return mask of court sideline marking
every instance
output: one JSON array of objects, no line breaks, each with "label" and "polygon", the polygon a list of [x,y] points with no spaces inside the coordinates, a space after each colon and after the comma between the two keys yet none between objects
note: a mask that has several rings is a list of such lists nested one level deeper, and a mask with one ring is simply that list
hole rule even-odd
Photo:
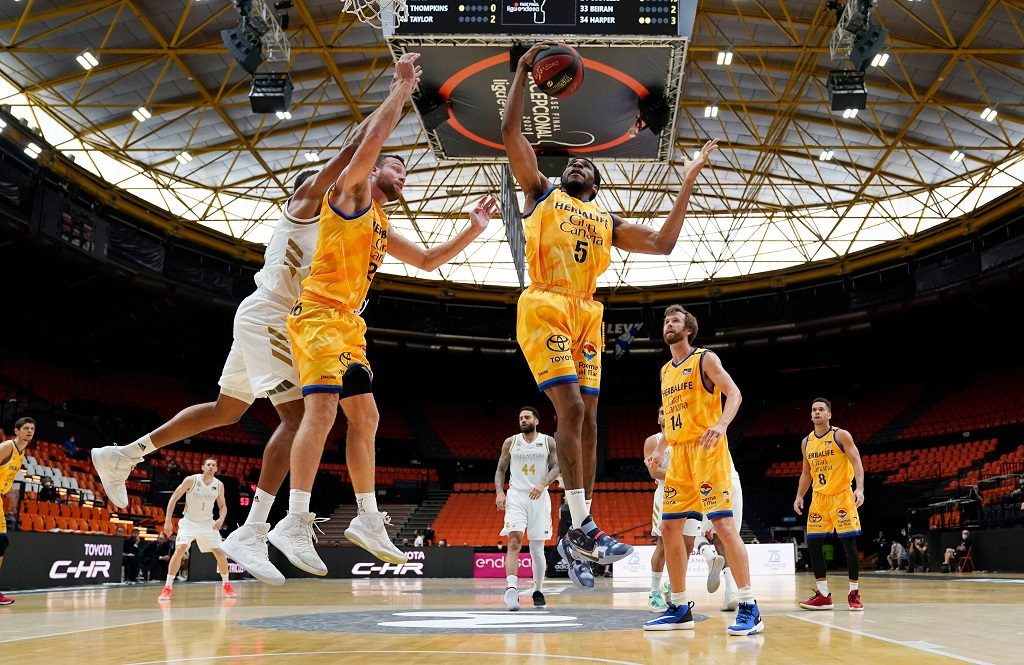
[{"label": "court sideline marking", "polygon": [[94,627],[55,633],[45,633],[40,635],[19,637],[4,639],[0,639],[0,644],[38,639],[42,639],[73,634],[103,630],[120,628],[155,623],[162,623],[164,619],[156,619],[122,624],[98,626]]},{"label": "court sideline marking", "polygon": [[597,663],[606,663],[612,665],[645,665],[635,661],[625,661],[591,657],[553,654],[518,652],[466,651],[439,650],[349,650],[327,651],[270,653],[248,654],[237,654],[217,656],[208,656],[135,662],[127,665],[159,665],[167,663],[182,663],[198,661],[205,661],[224,660],[255,657],[266,658],[285,656],[307,656],[353,654],[386,654],[394,656],[402,654],[421,654],[484,655],[530,657],[538,657],[546,659],[556,659]]}]

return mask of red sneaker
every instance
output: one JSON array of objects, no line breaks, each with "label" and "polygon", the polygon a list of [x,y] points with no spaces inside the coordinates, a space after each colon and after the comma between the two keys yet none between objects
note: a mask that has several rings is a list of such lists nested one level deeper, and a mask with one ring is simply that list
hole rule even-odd
[{"label": "red sneaker", "polygon": [[2,593],[0,593],[0,606],[4,606],[14,604],[15,600],[11,598],[6,596]]},{"label": "red sneaker", "polygon": [[850,611],[863,611],[864,607],[860,597],[859,590],[853,590],[849,592],[848,599],[849,607]]},{"label": "red sneaker", "polygon": [[158,601],[163,602],[170,601],[172,596],[172,588],[165,586],[162,590],[158,599]]},{"label": "red sneaker", "polygon": [[229,582],[225,582],[222,587],[223,593],[225,597],[230,598],[235,598],[236,594],[233,588]]},{"label": "red sneaker", "polygon": [[806,601],[800,602],[799,606],[804,609],[813,610],[829,610],[833,609],[833,604],[831,594],[824,596],[818,591],[816,589],[814,595]]}]

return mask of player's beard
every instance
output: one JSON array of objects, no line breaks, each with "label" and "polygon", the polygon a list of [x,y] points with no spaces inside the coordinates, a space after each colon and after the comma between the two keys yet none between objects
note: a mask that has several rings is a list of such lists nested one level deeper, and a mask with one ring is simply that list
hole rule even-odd
[{"label": "player's beard", "polygon": [[536,430],[536,425],[526,425],[521,427],[521,434],[527,434],[534,433]]},{"label": "player's beard", "polygon": [[584,200],[584,197],[592,194],[592,184],[587,183],[585,178],[581,180],[572,180],[565,178],[562,182],[563,188],[569,195],[580,200]]},{"label": "player's beard", "polygon": [[670,345],[678,343],[683,341],[686,339],[686,335],[685,331],[681,331],[677,333],[671,332],[667,332],[663,333],[663,338],[666,344]]},{"label": "player's beard", "polygon": [[377,184],[378,188],[383,192],[388,202],[392,202],[398,199],[400,195],[400,191],[393,181],[387,181],[382,179],[378,179]]}]

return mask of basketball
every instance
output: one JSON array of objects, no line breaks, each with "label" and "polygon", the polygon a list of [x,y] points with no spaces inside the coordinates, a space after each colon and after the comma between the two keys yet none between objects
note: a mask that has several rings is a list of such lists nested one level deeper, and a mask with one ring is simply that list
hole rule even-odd
[{"label": "basketball", "polygon": [[557,98],[567,97],[575,93],[582,85],[584,76],[584,69],[582,59],[577,51],[571,47],[560,44],[556,44],[549,47],[539,53],[535,59],[532,68],[532,75],[535,83],[542,92]]}]

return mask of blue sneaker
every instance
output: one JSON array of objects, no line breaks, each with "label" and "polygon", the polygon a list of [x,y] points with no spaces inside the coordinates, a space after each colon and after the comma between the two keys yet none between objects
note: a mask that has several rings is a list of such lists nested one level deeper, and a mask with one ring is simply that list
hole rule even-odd
[{"label": "blue sneaker", "polygon": [[686,606],[679,606],[669,603],[664,613],[658,617],[647,622],[643,626],[643,630],[648,631],[691,630],[694,628],[695,624],[692,613],[693,602],[689,602]]},{"label": "blue sneaker", "polygon": [[584,589],[593,589],[595,585],[595,579],[590,563],[576,559],[573,555],[573,550],[566,536],[558,542],[557,549],[559,554],[566,563],[568,570],[569,577],[577,587]]},{"label": "blue sneaker", "polygon": [[633,552],[633,546],[619,541],[613,537],[599,530],[596,537],[592,537],[579,528],[570,530],[566,535],[566,539],[573,550],[576,556],[604,565],[608,565],[628,556]]},{"label": "blue sneaker", "polygon": [[763,632],[765,628],[765,624],[762,620],[756,600],[751,602],[741,602],[738,609],[735,622],[727,628],[727,634],[731,636],[743,636],[754,635]]}]

